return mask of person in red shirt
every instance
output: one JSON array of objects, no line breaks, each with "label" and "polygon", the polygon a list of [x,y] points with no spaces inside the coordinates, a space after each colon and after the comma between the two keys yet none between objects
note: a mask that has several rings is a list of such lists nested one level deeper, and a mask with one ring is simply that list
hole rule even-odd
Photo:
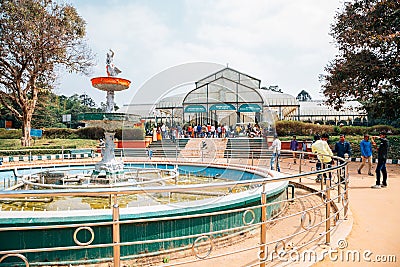
[{"label": "person in red shirt", "polygon": [[193,129],[191,125],[190,124],[187,128],[187,131],[189,138],[192,136]]}]

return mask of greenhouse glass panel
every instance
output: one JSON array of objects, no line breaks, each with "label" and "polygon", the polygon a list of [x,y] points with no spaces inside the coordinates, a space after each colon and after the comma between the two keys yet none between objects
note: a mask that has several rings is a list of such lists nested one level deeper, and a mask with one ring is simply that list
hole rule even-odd
[{"label": "greenhouse glass panel", "polygon": [[243,103],[252,102],[256,102],[263,103],[263,100],[261,96],[259,95],[255,89],[252,89],[242,85],[239,85],[238,88],[238,102],[245,102]]},{"label": "greenhouse glass panel", "polygon": [[203,86],[203,87],[196,89],[190,92],[186,97],[184,101],[184,103],[193,103],[202,102],[206,102],[207,96],[207,86]]}]

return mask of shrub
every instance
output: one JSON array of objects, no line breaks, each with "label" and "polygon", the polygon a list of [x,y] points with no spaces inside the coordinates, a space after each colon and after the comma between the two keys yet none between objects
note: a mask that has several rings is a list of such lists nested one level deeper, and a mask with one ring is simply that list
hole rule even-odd
[{"label": "shrub", "polygon": [[388,158],[393,159],[400,159],[400,136],[388,136],[389,144],[389,151]]},{"label": "shrub", "polygon": [[334,133],[338,135],[342,133],[342,128],[338,126],[333,126]]},{"label": "shrub", "polygon": [[2,128],[0,130],[0,139],[20,139],[22,135],[22,131],[20,129],[16,130],[9,130]]},{"label": "shrub", "polygon": [[72,139],[72,137],[76,130],[67,128],[48,128],[44,130],[43,131],[43,137],[53,139],[57,138],[68,139]]},{"label": "shrub", "polygon": [[77,130],[76,129],[76,133],[79,138],[86,139],[99,139],[104,137],[104,129],[99,127],[84,127]]},{"label": "shrub", "polygon": [[341,127],[341,133],[346,135],[361,135],[361,136],[368,132],[369,128],[368,127],[358,126],[345,126]]},{"label": "shrub", "polygon": [[119,139],[120,140],[144,140],[145,136],[144,128],[142,127],[137,127],[135,128],[129,128],[119,129],[116,131],[115,138]]},{"label": "shrub", "polygon": [[371,127],[370,128],[370,133],[374,135],[378,135],[381,131],[386,132],[389,134],[398,134],[399,132],[399,130],[391,126],[385,125],[376,125]]},{"label": "shrub", "polygon": [[376,125],[371,127],[361,126],[344,126],[322,125],[316,124],[297,121],[276,121],[276,130],[279,136],[302,135],[313,135],[317,134],[327,133],[331,135],[338,135],[343,134],[351,136],[351,135],[355,136],[356,135],[362,136],[366,133],[373,135],[378,135],[380,131],[384,131],[390,134],[395,135],[400,134],[400,129],[394,128],[393,126],[385,125]]},{"label": "shrub", "polygon": [[334,134],[334,127],[330,125],[321,125],[301,122],[299,121],[280,121],[276,122],[276,129],[277,133],[279,136],[290,135],[314,135],[317,133],[321,134],[323,133]]}]

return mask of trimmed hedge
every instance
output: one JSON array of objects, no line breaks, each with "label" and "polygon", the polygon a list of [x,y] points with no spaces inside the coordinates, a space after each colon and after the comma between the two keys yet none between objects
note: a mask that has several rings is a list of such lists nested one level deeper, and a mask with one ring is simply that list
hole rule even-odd
[{"label": "trimmed hedge", "polygon": [[76,130],[75,129],[65,128],[45,128],[47,129],[43,130],[43,136],[44,138],[53,139],[59,138],[62,139],[75,139],[79,137],[75,134]]},{"label": "trimmed hedge", "polygon": [[20,139],[22,136],[22,131],[21,129],[17,129],[9,130],[2,128],[0,128],[0,139]]},{"label": "trimmed hedge", "polygon": [[102,138],[104,135],[104,129],[99,127],[84,127],[79,129],[59,128],[49,128],[44,130],[43,132],[43,136],[44,138],[53,139],[59,138],[64,139],[92,139],[94,140]]},{"label": "trimmed hedge", "polygon": [[342,133],[348,135],[363,135],[367,133],[371,135],[379,135],[379,133],[383,131],[388,133],[389,134],[393,134],[395,135],[400,134],[400,129],[397,129],[391,126],[383,125],[376,125],[374,126],[369,127],[355,126],[346,126],[340,127],[339,126],[340,130],[338,134]]},{"label": "trimmed hedge", "polygon": [[[46,129],[43,136],[50,139],[60,138],[67,139],[88,139],[97,140],[104,137],[104,129],[99,127],[84,127],[79,129],[55,128]],[[122,140],[144,140],[144,130],[141,126],[136,128],[131,128],[117,129],[115,134],[115,138]]]},{"label": "trimmed hedge", "polygon": [[140,127],[136,127],[138,128],[128,128],[120,129],[116,130],[115,138],[119,139],[120,140],[144,140],[145,136],[145,133],[144,128]]},{"label": "trimmed hedge", "polygon": [[77,130],[76,133],[79,137],[79,138],[86,139],[90,139],[97,140],[103,137],[104,137],[104,129],[99,127],[85,127]]},{"label": "trimmed hedge", "polygon": [[359,135],[361,136],[367,133],[371,135],[378,135],[380,131],[384,131],[389,134],[396,135],[400,134],[400,129],[395,128],[391,126],[385,125],[377,125],[369,127],[359,126],[341,126],[343,127],[328,125],[322,125],[302,122],[300,121],[277,121],[276,124],[276,131],[279,136],[284,136],[299,135],[297,136],[312,135],[326,133],[330,135],[337,135],[341,134],[352,135]]},{"label": "trimmed hedge", "polygon": [[299,136],[312,135],[325,133],[332,134],[330,135],[335,134],[335,131],[333,126],[329,125],[321,125],[309,123],[307,123],[299,121],[280,121],[276,122],[276,129],[278,136],[284,136],[299,135]]}]

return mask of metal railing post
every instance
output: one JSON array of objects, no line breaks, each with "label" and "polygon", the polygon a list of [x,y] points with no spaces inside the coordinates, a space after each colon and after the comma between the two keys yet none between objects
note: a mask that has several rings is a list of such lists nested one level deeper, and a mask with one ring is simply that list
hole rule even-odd
[{"label": "metal railing post", "polygon": [[120,234],[119,213],[119,206],[117,200],[117,194],[113,194],[113,208],[112,212],[113,222],[113,234],[112,232],[114,246],[113,247],[113,259],[114,267],[120,267]]},{"label": "metal railing post", "polygon": [[[302,161],[304,154],[304,152],[301,152],[299,158],[299,174],[303,173],[302,172]],[[301,182],[301,176],[299,179],[299,182]]]},{"label": "metal railing post", "polygon": [[326,236],[325,234],[326,240],[325,244],[330,244],[330,232],[331,222],[330,218],[331,202],[330,192],[331,182],[331,174],[330,172],[327,176],[326,181],[326,195],[325,200],[326,204],[325,209],[326,207],[326,214],[325,218],[326,220],[325,224],[325,228]]},{"label": "metal railing post", "polygon": [[259,255],[260,263],[260,267],[265,267],[266,265],[265,260],[266,262],[267,254],[267,249],[265,244],[267,243],[266,237],[267,231],[267,227],[266,223],[267,219],[267,209],[266,205],[267,201],[267,195],[265,191],[265,182],[263,185],[263,190],[261,194],[261,205],[262,203],[261,212],[261,221],[260,242],[260,250]]},{"label": "metal railing post", "polygon": [[[340,203],[341,198],[340,194],[341,196],[341,191],[342,179],[341,181],[342,175],[342,169],[340,169],[342,168],[338,169],[336,173],[337,173],[338,182],[337,185],[338,186],[337,191],[338,191],[337,194],[338,198],[337,202]],[[339,159],[337,162],[338,166],[340,163]]]},{"label": "metal railing post", "polygon": [[344,206],[344,219],[347,219],[348,213],[348,181],[348,165],[346,165],[345,168],[345,173],[344,194],[344,202],[343,200]]}]

